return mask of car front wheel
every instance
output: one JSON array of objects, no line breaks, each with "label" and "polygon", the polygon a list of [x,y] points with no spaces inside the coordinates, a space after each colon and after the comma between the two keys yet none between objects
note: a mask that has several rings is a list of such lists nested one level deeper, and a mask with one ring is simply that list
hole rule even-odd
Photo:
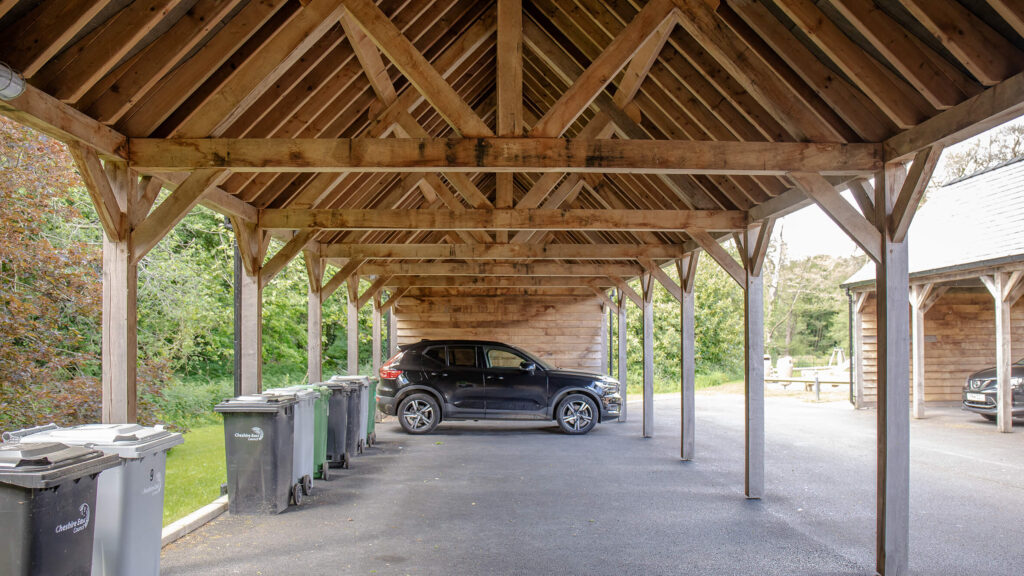
[{"label": "car front wheel", "polygon": [[440,409],[435,399],[426,394],[414,394],[400,401],[398,412],[400,425],[408,434],[425,434],[430,432],[437,426],[441,419]]},{"label": "car front wheel", "polygon": [[593,429],[597,422],[597,407],[595,402],[587,396],[580,394],[572,394],[563,399],[556,410],[556,419],[562,431],[568,434],[584,434]]}]

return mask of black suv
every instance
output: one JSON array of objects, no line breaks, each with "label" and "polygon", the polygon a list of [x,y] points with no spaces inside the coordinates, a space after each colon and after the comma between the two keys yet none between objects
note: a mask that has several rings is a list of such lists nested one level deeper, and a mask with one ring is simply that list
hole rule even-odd
[{"label": "black suv", "polygon": [[563,431],[570,434],[586,434],[600,421],[617,418],[622,407],[618,381],[600,374],[556,369],[523,350],[498,342],[458,340],[424,340],[404,347],[381,368],[377,397],[378,408],[386,414],[397,415],[404,430],[412,435],[431,432],[442,420],[491,419],[536,420],[556,420]]},{"label": "black suv", "polygon": [[[968,376],[963,388],[963,409],[980,414],[988,420],[993,421],[997,420],[997,367],[992,367],[974,373]],[[1024,416],[1024,358],[1012,364],[1010,377],[1012,413],[1013,418]]]}]

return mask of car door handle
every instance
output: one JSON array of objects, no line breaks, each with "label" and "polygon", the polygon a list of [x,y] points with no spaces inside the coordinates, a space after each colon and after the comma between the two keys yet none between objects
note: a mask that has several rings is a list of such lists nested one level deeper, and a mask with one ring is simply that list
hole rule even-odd
[{"label": "car door handle", "polygon": [[457,388],[469,388],[474,387],[474,385],[470,383],[459,383],[458,385],[457,383]]},{"label": "car door handle", "polygon": [[502,380],[505,378],[502,376],[489,376],[486,378],[490,379],[495,380]]},{"label": "car door handle", "polygon": [[431,372],[430,375],[432,376],[436,376],[447,377],[448,375],[448,373]]}]

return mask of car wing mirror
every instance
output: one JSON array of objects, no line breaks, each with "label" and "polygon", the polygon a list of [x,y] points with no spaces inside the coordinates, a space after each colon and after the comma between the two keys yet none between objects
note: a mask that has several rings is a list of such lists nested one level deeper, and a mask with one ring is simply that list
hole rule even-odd
[{"label": "car wing mirror", "polygon": [[537,367],[536,363],[530,362],[525,362],[525,361],[520,364],[520,368],[524,371],[528,372],[532,374],[536,371]]}]

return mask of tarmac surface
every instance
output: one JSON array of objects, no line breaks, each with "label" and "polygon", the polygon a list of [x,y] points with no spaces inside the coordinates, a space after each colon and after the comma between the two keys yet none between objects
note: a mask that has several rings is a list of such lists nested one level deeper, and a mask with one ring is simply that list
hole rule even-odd
[{"label": "tarmac surface", "polygon": [[[764,500],[748,501],[743,496],[743,397],[729,392],[697,392],[697,460],[679,461],[679,395],[655,397],[655,438],[640,438],[640,404],[631,395],[629,421],[603,423],[585,437],[566,436],[545,422],[445,422],[430,436],[408,436],[393,422],[378,425],[378,444],[326,482],[319,482],[301,506],[276,516],[223,516],[163,550],[162,575],[261,574],[368,574],[393,575],[588,574],[869,575],[874,572],[875,490],[875,410],[855,411],[844,401],[814,403],[799,395],[767,398],[767,488]],[[1024,574],[1024,431],[999,435],[993,424],[954,408],[929,408],[927,419],[912,421],[910,566],[912,574]]]}]

